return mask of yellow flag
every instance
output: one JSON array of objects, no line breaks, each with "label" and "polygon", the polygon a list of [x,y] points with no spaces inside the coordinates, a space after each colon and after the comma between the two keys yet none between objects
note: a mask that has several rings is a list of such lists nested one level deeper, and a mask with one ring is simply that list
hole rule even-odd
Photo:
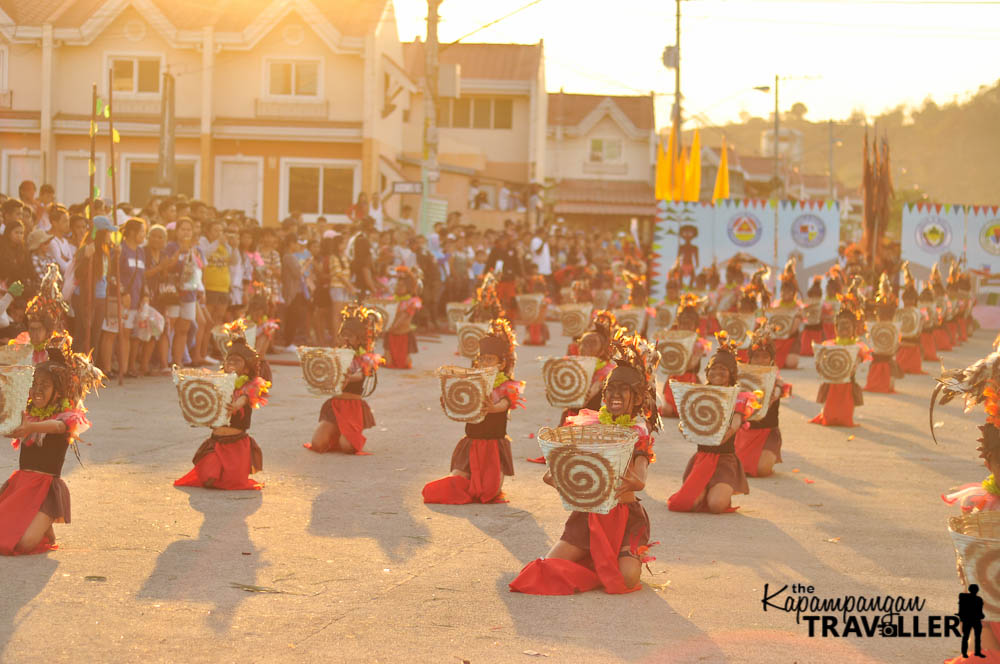
[{"label": "yellow flag", "polygon": [[676,125],[672,124],[666,152],[666,157],[668,166],[664,181],[666,189],[665,194],[665,198],[669,200],[681,200],[676,196],[677,188],[676,180],[679,176],[676,152],[677,140]]},{"label": "yellow flag", "polygon": [[112,135],[113,141],[116,144],[120,143],[120,135],[117,129],[113,129],[112,131],[113,137]]},{"label": "yellow flag", "polygon": [[695,129],[689,155],[689,159],[687,164],[684,201],[696,202],[700,199],[701,177],[700,152],[700,136],[699,131]]},{"label": "yellow flag", "polygon": [[94,161],[89,159],[88,164],[88,176],[90,175],[94,175],[96,172],[96,165]]},{"label": "yellow flag", "polygon": [[713,201],[728,199],[730,197],[729,184],[728,157],[728,152],[725,139],[723,135],[721,150],[721,155],[719,169],[716,177],[713,194]]},{"label": "yellow flag", "polygon": [[679,201],[685,200],[685,195],[688,155],[688,150],[684,148],[680,150],[679,159],[675,166],[674,191],[674,200]]},{"label": "yellow flag", "polygon": [[90,135],[91,137],[95,136],[98,132],[98,128],[96,122],[92,121],[90,125]]}]

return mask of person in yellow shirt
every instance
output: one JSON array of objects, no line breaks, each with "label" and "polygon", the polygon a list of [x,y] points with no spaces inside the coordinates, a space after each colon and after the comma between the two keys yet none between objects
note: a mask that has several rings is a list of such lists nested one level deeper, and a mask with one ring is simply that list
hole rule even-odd
[{"label": "person in yellow shirt", "polygon": [[199,319],[197,357],[204,357],[209,351],[208,345],[213,327],[228,322],[226,315],[230,300],[230,288],[231,284],[230,265],[238,261],[238,255],[229,244],[223,232],[223,222],[217,218],[208,223],[206,235],[199,240],[199,248],[206,261],[203,275],[205,315],[204,325]]}]

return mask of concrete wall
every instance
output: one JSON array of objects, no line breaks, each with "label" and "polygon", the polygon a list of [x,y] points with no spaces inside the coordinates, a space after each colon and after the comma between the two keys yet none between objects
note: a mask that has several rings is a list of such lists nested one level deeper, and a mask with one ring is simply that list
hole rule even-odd
[{"label": "concrete wall", "polygon": [[[548,177],[555,179],[587,179],[649,181],[652,163],[648,136],[638,139],[630,138],[610,117],[605,116],[584,136],[549,135],[547,139],[548,154],[547,159]],[[618,138],[622,140],[622,160],[620,165],[611,164],[604,168],[589,162],[591,138]]]}]

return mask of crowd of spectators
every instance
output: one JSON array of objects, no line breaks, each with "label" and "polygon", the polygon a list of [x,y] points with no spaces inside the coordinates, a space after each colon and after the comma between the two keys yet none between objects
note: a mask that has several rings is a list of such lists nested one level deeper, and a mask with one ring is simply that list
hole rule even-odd
[{"label": "crowd of spectators", "polygon": [[[644,253],[627,233],[568,231],[559,224],[530,228],[525,221],[506,220],[502,229],[482,229],[463,222],[460,212],[453,212],[427,234],[418,234],[412,208],[403,206],[398,220],[385,215],[377,196],[361,196],[345,213],[349,223],[303,222],[297,214],[276,225],[263,225],[238,210],[221,210],[182,195],[154,198],[141,208],[122,202],[115,211],[101,198],[63,206],[51,186],[25,181],[14,196],[0,195],[0,298],[18,282],[24,289],[8,306],[9,325],[0,328],[0,344],[24,331],[24,305],[37,291],[50,262],[57,265],[63,278],[63,295],[70,307],[68,327],[81,351],[94,350],[98,365],[112,377],[120,370],[128,377],[169,372],[169,366],[210,366],[220,357],[212,342],[212,328],[241,317],[278,330],[272,348],[336,344],[340,310],[350,301],[393,296],[396,267],[414,269],[421,280],[423,307],[414,323],[422,332],[435,333],[447,329],[446,303],[470,300],[484,273],[494,271],[510,297],[529,279],[541,276],[553,300],[586,270],[609,274],[612,261],[628,261],[633,272],[645,272]],[[125,330],[123,360],[116,351],[120,321]]]}]

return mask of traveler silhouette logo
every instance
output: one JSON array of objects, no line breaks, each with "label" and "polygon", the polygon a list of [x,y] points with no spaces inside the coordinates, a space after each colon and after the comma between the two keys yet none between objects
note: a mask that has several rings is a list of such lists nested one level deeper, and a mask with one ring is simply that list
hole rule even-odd
[{"label": "traveler silhouette logo", "polygon": [[984,603],[982,598],[978,596],[979,586],[971,583],[967,593],[959,593],[959,607],[957,615],[961,621],[962,633],[961,641],[963,658],[968,658],[968,645],[970,632],[974,633],[975,643],[975,656],[985,659],[986,655],[982,653],[981,645],[982,621],[985,616],[983,610]]}]

